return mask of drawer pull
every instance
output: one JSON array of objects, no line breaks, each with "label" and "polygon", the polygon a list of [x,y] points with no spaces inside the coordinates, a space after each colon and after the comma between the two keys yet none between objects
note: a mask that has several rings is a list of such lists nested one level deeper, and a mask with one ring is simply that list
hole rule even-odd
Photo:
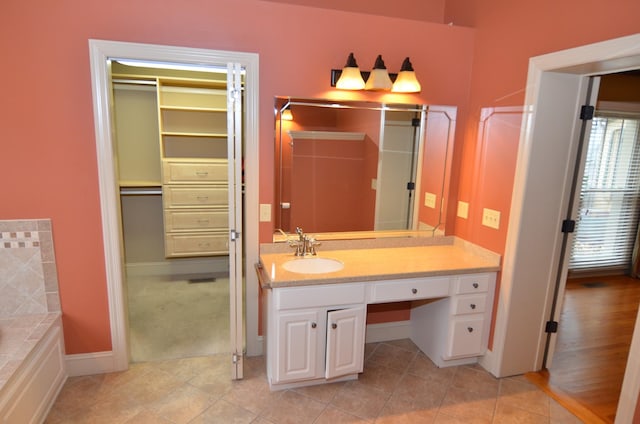
[{"label": "drawer pull", "polygon": [[336,329],[337,328],[337,324],[336,323],[332,323],[331,325],[332,329]]},{"label": "drawer pull", "polygon": [[469,305],[472,310],[476,308],[476,304],[471,304]]},{"label": "drawer pull", "polygon": [[311,328],[315,329],[317,326],[318,325],[314,322],[311,323]]},{"label": "drawer pull", "polygon": [[197,200],[203,202],[208,200],[210,198],[207,196],[197,196]]},{"label": "drawer pull", "polygon": [[206,243],[199,243],[198,246],[202,248],[205,247],[209,247],[210,245],[210,243],[208,242],[204,242]]},{"label": "drawer pull", "polygon": [[203,225],[205,225],[209,223],[209,220],[207,219],[199,219],[197,220],[198,224]]},{"label": "drawer pull", "polygon": [[473,288],[476,288],[476,290],[479,286],[480,285],[476,282],[472,284]]},{"label": "drawer pull", "polygon": [[195,174],[200,177],[204,177],[208,176],[208,171],[196,171]]},{"label": "drawer pull", "polygon": [[472,333],[474,329],[472,328],[474,327],[467,327],[468,332],[471,333]]},{"label": "drawer pull", "polygon": [[417,294],[418,290],[416,288],[412,288],[412,290],[411,290],[413,294]]}]

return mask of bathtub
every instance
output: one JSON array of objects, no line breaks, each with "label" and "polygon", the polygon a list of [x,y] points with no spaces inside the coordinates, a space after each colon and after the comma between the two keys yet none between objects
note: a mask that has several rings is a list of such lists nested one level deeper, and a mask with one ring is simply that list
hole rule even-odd
[{"label": "bathtub", "polygon": [[64,350],[61,319],[61,314],[57,312],[28,315],[19,315],[0,319],[0,423],[40,423],[44,421],[67,377],[64,360]]}]

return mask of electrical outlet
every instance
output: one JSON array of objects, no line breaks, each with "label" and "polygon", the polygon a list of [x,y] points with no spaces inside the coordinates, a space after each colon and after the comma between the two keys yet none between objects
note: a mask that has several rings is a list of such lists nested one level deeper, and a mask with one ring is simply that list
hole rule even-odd
[{"label": "electrical outlet", "polygon": [[459,201],[458,202],[457,216],[461,218],[466,219],[468,218],[468,209],[469,205],[467,202]]},{"label": "electrical outlet", "polygon": [[377,179],[373,178],[371,180],[371,189],[373,190],[377,190]]},{"label": "electrical outlet", "polygon": [[499,229],[500,223],[500,212],[492,209],[484,208],[482,218],[482,225],[495,229]]},{"label": "electrical outlet", "polygon": [[436,204],[436,195],[432,193],[426,192],[425,193],[424,202],[424,206],[431,208],[435,208]]},{"label": "electrical outlet", "polygon": [[260,222],[270,222],[271,220],[271,204],[260,204],[259,211],[259,218]]}]

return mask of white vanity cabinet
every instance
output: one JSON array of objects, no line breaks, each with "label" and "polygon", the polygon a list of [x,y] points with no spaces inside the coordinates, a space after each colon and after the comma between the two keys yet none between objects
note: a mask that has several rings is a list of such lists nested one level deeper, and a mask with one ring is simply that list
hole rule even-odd
[{"label": "white vanity cabinet", "polygon": [[267,291],[267,342],[268,362],[267,367],[269,379],[272,388],[287,388],[302,385],[347,379],[354,379],[363,369],[366,311],[366,306],[364,302],[364,284],[340,284],[336,285],[311,286],[288,288],[278,288]]},{"label": "white vanity cabinet", "polygon": [[356,282],[340,282],[314,283],[306,285],[301,280],[297,286],[271,287],[264,291],[267,346],[267,370],[270,386],[274,390],[357,378],[363,370],[367,304],[403,301],[412,301],[410,324],[411,339],[437,366],[442,367],[472,363],[485,353],[488,344],[496,276],[495,272],[469,274],[457,274]]},{"label": "white vanity cabinet", "polygon": [[495,273],[483,273],[452,276],[449,288],[450,292],[448,297],[412,308],[411,313],[412,340],[437,366],[442,367],[476,362],[477,357],[483,355],[487,347],[491,321],[491,316],[495,286]]}]

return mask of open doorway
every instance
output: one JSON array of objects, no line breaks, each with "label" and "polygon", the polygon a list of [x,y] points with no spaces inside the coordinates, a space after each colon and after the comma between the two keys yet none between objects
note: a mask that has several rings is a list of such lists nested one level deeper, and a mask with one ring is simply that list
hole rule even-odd
[{"label": "open doorway", "polygon": [[[120,208],[116,169],[115,144],[112,123],[112,101],[109,64],[112,59],[131,60],[217,67],[227,67],[227,111],[225,120],[229,130],[226,138],[229,165],[223,170],[207,162],[207,169],[197,175],[206,179],[214,175],[221,178],[227,172],[228,189],[213,191],[201,197],[206,200],[213,200],[217,193],[228,198],[229,208],[234,207],[240,213],[229,213],[226,234],[211,240],[192,235],[186,240],[176,237],[168,244],[165,231],[165,245],[172,245],[171,252],[179,254],[193,247],[188,243],[197,240],[196,248],[220,250],[221,245],[228,246],[229,255],[230,354],[229,361],[233,378],[242,378],[242,360],[244,353],[255,354],[260,352],[257,335],[257,285],[248,265],[256,262],[258,253],[257,208],[258,198],[257,93],[258,63],[256,54],[94,40],[90,40],[90,46],[102,219],[112,340],[112,351],[103,355],[102,368],[93,372],[109,372],[127,369],[129,361],[126,302],[124,282],[123,244],[120,229]],[[176,128],[164,132],[174,141],[179,141],[184,132]],[[243,91],[240,87],[240,74],[244,74],[245,84],[244,90],[245,118],[243,122],[241,109]],[[173,182],[180,188],[180,173],[175,174],[171,164],[161,164],[167,166]],[[180,105],[168,105],[167,110],[185,112]],[[177,191],[170,196],[178,201],[182,198]],[[181,126],[184,119],[179,117],[173,124]],[[199,116],[186,118],[200,122]],[[241,254],[244,246],[246,255]]]},{"label": "open doorway", "polygon": [[595,111],[588,137],[585,137],[586,149],[578,203],[577,223],[568,260],[568,271],[554,355],[547,369],[539,374],[550,389],[585,408],[603,422],[614,423],[640,300],[640,281],[635,270],[640,202],[640,78],[636,71],[601,76]]}]

